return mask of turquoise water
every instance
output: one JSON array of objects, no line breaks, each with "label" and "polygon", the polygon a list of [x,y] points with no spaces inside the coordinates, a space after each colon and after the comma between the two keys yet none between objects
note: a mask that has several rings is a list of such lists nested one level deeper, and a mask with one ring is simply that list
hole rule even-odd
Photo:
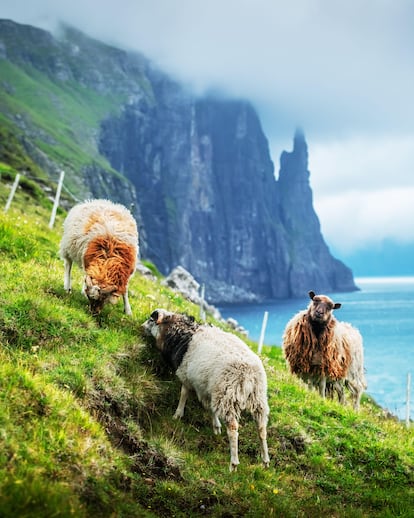
[{"label": "turquoise water", "polygon": [[[368,387],[367,392],[382,406],[401,419],[406,418],[407,376],[411,372],[411,386],[414,386],[414,277],[385,277],[383,278],[356,278],[360,292],[328,294],[334,301],[342,303],[342,307],[335,311],[336,318],[351,323],[360,330],[364,341],[365,365]],[[303,299],[283,300],[254,305],[232,305],[219,308],[224,318],[233,317],[246,329],[253,340],[259,340],[263,320],[264,312],[268,311],[268,320],[264,340],[264,344],[280,346],[284,328],[288,320],[298,311],[307,307],[310,298],[305,295]],[[411,389],[411,420],[414,415],[413,389]]]}]

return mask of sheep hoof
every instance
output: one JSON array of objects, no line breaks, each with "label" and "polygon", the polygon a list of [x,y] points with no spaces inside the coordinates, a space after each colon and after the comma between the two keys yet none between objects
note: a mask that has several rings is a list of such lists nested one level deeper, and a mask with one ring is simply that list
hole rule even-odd
[{"label": "sheep hoof", "polygon": [[267,468],[265,469],[269,468],[270,464],[270,461],[264,461],[263,464],[264,468]]},{"label": "sheep hoof", "polygon": [[184,416],[181,414],[176,412],[173,416],[173,419],[178,420],[176,419],[180,419]]},{"label": "sheep hoof", "polygon": [[221,433],[221,427],[213,427],[214,434],[216,435],[220,435]]},{"label": "sheep hoof", "polygon": [[235,463],[231,462],[229,467],[229,471],[232,472],[236,472],[237,470],[238,463]]}]

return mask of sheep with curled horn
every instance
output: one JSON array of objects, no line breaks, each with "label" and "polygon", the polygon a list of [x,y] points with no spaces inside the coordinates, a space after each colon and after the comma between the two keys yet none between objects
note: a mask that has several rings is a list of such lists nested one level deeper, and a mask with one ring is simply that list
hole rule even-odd
[{"label": "sheep with curled horn", "polygon": [[158,308],[143,325],[145,335],[154,337],[156,346],[166,360],[174,369],[182,384],[180,399],[173,418],[182,418],[189,393],[193,389],[204,407],[210,411],[214,434],[221,433],[221,419],[225,423],[230,446],[230,471],[235,471],[239,463],[238,452],[238,433],[240,414],[245,410],[251,413],[256,423],[259,436],[262,461],[265,467],[269,467],[269,459],[267,441],[267,423],[269,411],[267,396],[267,377],[261,360],[242,340],[232,333],[226,332],[214,326],[198,324],[193,318],[184,314],[174,313]]},{"label": "sheep with curled horn", "polygon": [[354,409],[359,410],[361,396],[367,385],[364,372],[363,357],[363,344],[361,335],[357,329],[348,323],[338,321],[333,315],[333,311],[341,307],[341,303],[336,303],[325,295],[317,295],[311,290],[309,294],[311,301],[307,309],[299,312],[288,323],[284,331],[282,348],[290,371],[312,386],[318,388],[321,396],[325,397],[327,393],[336,392],[341,403],[345,403],[344,385],[351,393]]}]

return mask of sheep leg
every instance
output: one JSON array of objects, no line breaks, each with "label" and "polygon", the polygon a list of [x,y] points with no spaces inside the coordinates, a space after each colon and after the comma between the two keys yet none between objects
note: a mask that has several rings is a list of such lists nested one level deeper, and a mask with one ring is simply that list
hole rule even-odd
[{"label": "sheep leg", "polygon": [[228,422],[226,424],[227,434],[229,439],[230,449],[230,464],[229,468],[230,472],[236,471],[239,463],[238,454],[238,424],[237,419],[233,418]]},{"label": "sheep leg", "polygon": [[362,395],[362,391],[355,382],[355,385],[353,382],[347,381],[347,386],[351,393],[352,401],[353,399],[353,406],[354,410],[358,411],[360,407],[360,400]]},{"label": "sheep leg", "polygon": [[263,414],[259,414],[256,418],[258,433],[260,442],[261,456],[265,468],[269,467],[270,460],[268,451],[267,438],[267,418]]},{"label": "sheep leg", "polygon": [[132,315],[132,312],[131,307],[129,302],[128,293],[128,288],[124,294],[123,294],[124,312],[127,315]]},{"label": "sheep leg", "polygon": [[189,390],[185,385],[181,385],[181,390],[179,402],[176,410],[173,417],[175,419],[182,418],[184,414],[184,410],[185,406],[189,393]]},{"label": "sheep leg", "polygon": [[325,398],[326,392],[326,378],[325,376],[321,376],[319,383],[319,392],[321,397],[324,398]]},{"label": "sheep leg", "polygon": [[343,384],[339,381],[335,381],[334,384],[334,390],[336,391],[338,398],[339,403],[343,405],[345,404],[345,394]]},{"label": "sheep leg", "polygon": [[354,402],[353,406],[355,411],[359,411],[360,407],[360,402],[362,394],[362,392],[361,391],[357,391],[354,397]]},{"label": "sheep leg", "polygon": [[71,274],[72,264],[73,264],[71,259],[65,258],[64,261],[64,289],[69,292],[71,292]]},{"label": "sheep leg", "polygon": [[214,412],[212,412],[212,418],[213,430],[215,435],[221,434],[221,423],[216,413]]}]

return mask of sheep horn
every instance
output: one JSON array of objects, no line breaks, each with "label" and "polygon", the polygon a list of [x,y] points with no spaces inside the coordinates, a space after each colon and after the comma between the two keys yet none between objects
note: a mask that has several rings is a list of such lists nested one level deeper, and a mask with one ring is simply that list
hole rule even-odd
[{"label": "sheep horn", "polygon": [[105,288],[102,288],[101,293],[104,295],[108,295],[113,293],[117,291],[117,286],[113,285],[111,285]]}]

